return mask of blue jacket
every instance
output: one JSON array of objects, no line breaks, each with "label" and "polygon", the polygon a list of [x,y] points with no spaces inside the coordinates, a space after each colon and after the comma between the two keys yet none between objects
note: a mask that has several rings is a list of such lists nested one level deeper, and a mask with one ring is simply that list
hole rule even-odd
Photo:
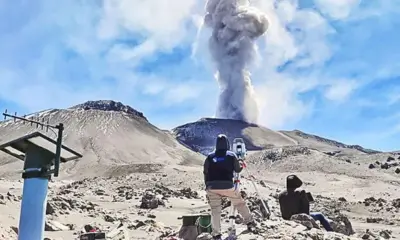
[{"label": "blue jacket", "polygon": [[242,171],[242,167],[240,165],[237,157],[235,153],[229,150],[229,143],[225,135],[220,135],[217,139],[216,150],[210,153],[205,160],[203,170],[205,183],[207,189],[229,189],[234,187],[233,178],[233,173],[236,172],[238,173]]}]

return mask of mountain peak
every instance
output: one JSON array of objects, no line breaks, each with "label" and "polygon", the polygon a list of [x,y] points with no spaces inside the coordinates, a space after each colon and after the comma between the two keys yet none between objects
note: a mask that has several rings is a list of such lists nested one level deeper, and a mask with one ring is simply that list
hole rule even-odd
[{"label": "mountain peak", "polygon": [[111,100],[99,100],[95,101],[90,101],[71,107],[70,109],[92,110],[109,111],[113,111],[122,112],[136,116],[145,119],[147,122],[147,120],[143,113],[136,110],[128,105],[124,105],[123,103]]},{"label": "mountain peak", "polygon": [[283,146],[294,145],[297,143],[290,138],[281,134],[264,127],[255,124],[249,123],[239,120],[212,118],[201,118],[200,120],[182,125],[177,127],[172,130],[178,141],[193,150],[203,154],[207,154],[214,149],[215,139],[221,133],[226,134],[230,142],[239,137],[245,141],[247,150],[255,151],[260,150],[274,146]]}]

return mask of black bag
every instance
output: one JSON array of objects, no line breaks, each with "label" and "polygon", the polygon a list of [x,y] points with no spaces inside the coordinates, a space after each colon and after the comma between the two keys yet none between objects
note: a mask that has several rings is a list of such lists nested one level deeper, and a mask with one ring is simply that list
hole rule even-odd
[{"label": "black bag", "polygon": [[306,193],[306,194],[309,201],[310,202],[314,202],[314,199],[311,193],[309,192]]},{"label": "black bag", "polygon": [[79,240],[106,240],[106,235],[105,233],[97,232],[92,232],[88,233],[85,233],[79,236]]}]

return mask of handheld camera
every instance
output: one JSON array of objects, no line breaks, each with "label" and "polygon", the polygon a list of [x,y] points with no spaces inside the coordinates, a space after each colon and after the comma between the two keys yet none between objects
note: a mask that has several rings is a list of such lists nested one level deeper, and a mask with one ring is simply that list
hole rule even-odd
[{"label": "handheld camera", "polygon": [[244,159],[246,157],[247,153],[246,147],[243,139],[241,138],[235,138],[233,141],[233,151],[235,152],[239,159]]}]

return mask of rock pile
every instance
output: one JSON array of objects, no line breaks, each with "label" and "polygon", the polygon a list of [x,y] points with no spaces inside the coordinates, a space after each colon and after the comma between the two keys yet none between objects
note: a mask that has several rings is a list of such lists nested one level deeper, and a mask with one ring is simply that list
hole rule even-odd
[{"label": "rock pile", "polygon": [[370,231],[371,230],[366,230],[366,231],[361,237],[361,238],[366,240],[379,239],[388,239],[392,238],[392,231],[388,230],[382,230],[377,233],[377,234]]},{"label": "rock pile", "polygon": [[347,217],[342,214],[339,214],[335,216],[329,218],[331,221],[331,225],[334,231],[348,236],[355,234],[355,232],[353,228],[351,223]]},{"label": "rock pile", "polygon": [[336,199],[326,198],[322,198],[322,197],[317,195],[316,197],[315,195],[315,200],[313,203],[312,211],[316,212],[320,212],[323,213],[328,216],[335,216],[341,212],[341,211],[345,211],[349,210],[350,203],[344,200],[346,199],[342,198]]},{"label": "rock pile", "polygon": [[400,198],[399,198],[392,200],[392,206],[397,209],[400,209]]},{"label": "rock pile", "polygon": [[384,199],[380,198],[377,199],[373,197],[365,198],[363,202],[365,206],[377,206],[382,207],[388,202]]},{"label": "rock pile", "polygon": [[130,186],[120,186],[116,188],[117,194],[117,196],[114,195],[113,197],[113,201],[116,202],[120,202],[124,200],[130,200],[134,198],[137,199],[139,194],[135,191],[134,192],[134,188]]},{"label": "rock pile", "polygon": [[311,229],[313,228],[320,229],[319,225],[316,222],[310,215],[304,214],[296,214],[291,217],[290,220],[302,225],[306,227],[310,230]]},{"label": "rock pile", "polygon": [[[256,219],[264,219],[269,217],[270,215],[268,208],[269,210],[268,200],[264,199],[265,200],[258,199],[260,198],[253,196],[249,196],[251,197],[247,197],[246,201],[247,201],[251,212],[258,218]],[[265,209],[263,204],[262,201],[264,201],[264,203],[267,208],[268,209]]]},{"label": "rock pile", "polygon": [[13,228],[6,228],[2,226],[0,226],[0,239],[17,239],[18,237],[17,238],[18,231],[17,229],[12,227]]},{"label": "rock pile", "polygon": [[165,198],[169,198],[173,197],[178,198],[197,199],[199,199],[200,198],[198,192],[193,190],[190,188],[185,188],[178,190],[173,190],[160,184],[156,184],[155,187],[155,193],[162,195]]},{"label": "rock pile", "polygon": [[373,212],[379,212],[383,211],[390,212],[396,212],[396,213],[400,211],[400,199],[387,200],[380,198],[377,199],[373,197],[369,197],[371,198],[367,198],[361,203],[365,206],[370,208],[369,210]]},{"label": "rock pile", "polygon": [[270,149],[262,151],[262,153],[259,160],[264,161],[276,161],[290,156],[303,155],[308,155],[311,153],[309,149],[309,148],[302,146],[286,146],[286,147]]},{"label": "rock pile", "polygon": [[[177,190],[173,190],[160,184],[156,184],[153,188],[143,190],[139,190],[131,186],[124,185],[120,186],[115,189],[116,194],[112,195],[113,199],[113,202],[122,202],[126,200],[137,199],[143,198],[143,195],[151,196],[149,194],[156,196],[160,200],[166,201],[169,198],[178,198],[195,199],[199,199],[200,197],[197,191],[195,191],[190,188],[184,188]],[[103,195],[107,196],[108,194],[100,190],[96,191],[96,195],[99,195],[99,191]]]},{"label": "rock pile", "polygon": [[140,208],[147,209],[152,209],[156,208],[160,205],[165,207],[165,200],[168,200],[168,198],[178,198],[195,199],[199,199],[200,197],[197,191],[195,191],[190,188],[185,188],[178,190],[173,190],[157,183],[153,189],[147,189],[142,197],[141,202]]},{"label": "rock pile", "polygon": [[145,209],[154,209],[158,208],[159,205],[164,206],[165,206],[165,204],[162,199],[155,194],[149,191],[146,191],[142,197],[141,202],[140,208]]},{"label": "rock pile", "polygon": [[388,170],[389,169],[395,168],[394,172],[397,174],[400,174],[400,158],[396,158],[392,156],[388,156],[386,160],[382,164],[379,160],[374,163],[369,164],[368,168],[370,169],[374,169],[379,167],[382,169]]},{"label": "rock pile", "polygon": [[8,203],[6,202],[17,202],[21,200],[23,198],[20,196],[16,196],[9,192],[8,191],[6,195],[4,195],[0,194],[0,204],[5,205]]},{"label": "rock pile", "polygon": [[87,188],[91,181],[96,180],[94,179],[92,180],[87,178],[82,180],[71,182],[73,183],[67,184],[65,185],[60,187],[60,194],[67,194],[73,192],[73,190],[75,190],[81,188]]},{"label": "rock pile", "polygon": [[[355,232],[353,228],[351,223],[347,217],[343,215],[336,215],[338,216],[330,217],[328,218],[330,222],[332,229],[333,227],[334,232],[349,236],[355,234]],[[310,216],[306,214],[299,214],[291,216],[291,221],[294,221],[306,227],[310,230],[310,229],[314,228],[318,229],[322,229],[316,221]]]},{"label": "rock pile", "polygon": [[400,220],[396,217],[400,210],[400,199],[392,199],[392,200],[380,198],[369,197],[355,204],[364,205],[362,206],[367,208],[365,209],[373,214],[369,216],[363,220],[367,223],[381,224],[393,226],[395,225],[398,226],[400,225]]},{"label": "rock pile", "polygon": [[65,225],[53,220],[46,220],[45,225],[45,231],[65,231],[74,230],[75,226],[73,224]]},{"label": "rock pile", "polygon": [[72,210],[79,211],[80,213],[85,212],[91,213],[96,210],[95,209],[97,205],[92,203],[92,202],[81,200],[75,199],[77,198],[72,198],[61,196],[55,196],[51,198],[48,201],[46,209],[46,214],[50,215],[61,214],[61,215],[65,214],[69,214]]},{"label": "rock pile", "polygon": [[129,224],[127,228],[131,230],[136,230],[141,229],[139,230],[144,230],[147,232],[157,232],[161,234],[161,236],[168,236],[172,234],[173,232],[173,230],[169,227],[164,226],[164,224],[160,222],[158,222],[153,219],[148,219],[143,221],[141,220],[136,220],[133,222]]},{"label": "rock pile", "polygon": [[[360,239],[356,236],[347,236],[340,233],[334,232],[327,232],[320,227],[311,217],[305,214],[300,214],[293,216],[291,221],[273,220],[267,220],[259,223],[256,229],[256,233],[250,233],[246,230],[242,231],[242,230],[236,231],[239,235],[238,239],[293,239],[297,240],[310,239],[318,240],[322,239],[337,240],[341,240]],[[203,233],[197,237],[197,240],[212,239],[209,234]],[[174,239],[178,240],[180,238],[163,238],[166,239]],[[242,229],[239,224],[238,229]]]}]

